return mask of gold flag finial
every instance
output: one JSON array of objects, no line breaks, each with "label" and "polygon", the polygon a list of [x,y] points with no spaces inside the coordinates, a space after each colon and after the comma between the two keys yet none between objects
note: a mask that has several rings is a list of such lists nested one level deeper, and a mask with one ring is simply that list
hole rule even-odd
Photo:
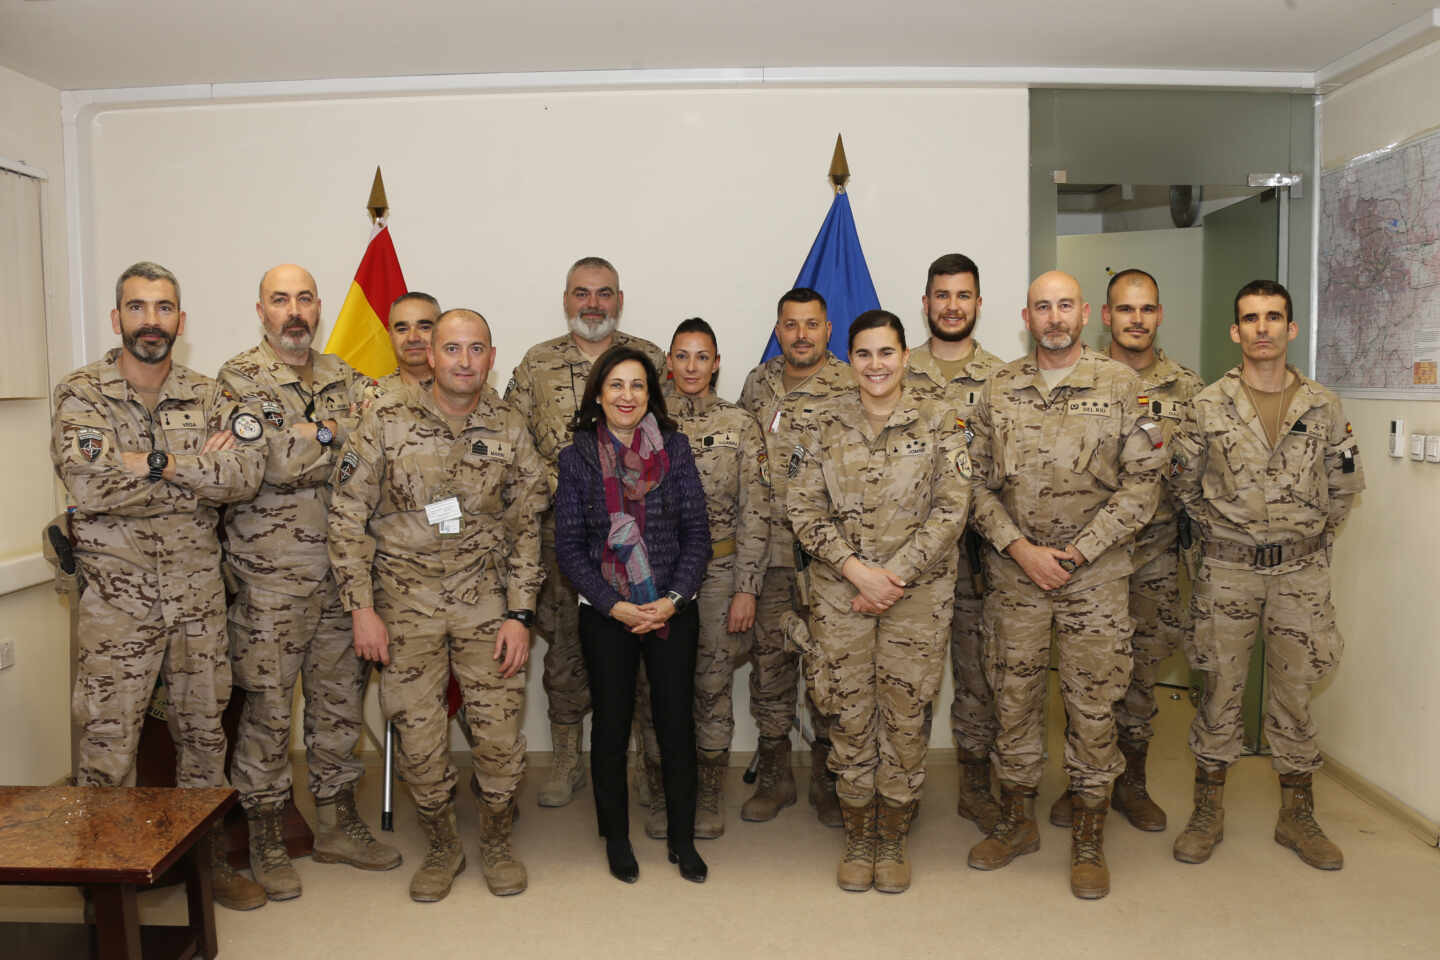
[{"label": "gold flag finial", "polygon": [[836,192],[842,192],[845,184],[850,175],[845,153],[842,136],[838,133],[829,173],[829,177],[834,185]]},{"label": "gold flag finial", "polygon": [[389,210],[380,167],[377,166],[371,190],[367,204],[367,208],[372,218],[372,222],[384,219]]}]

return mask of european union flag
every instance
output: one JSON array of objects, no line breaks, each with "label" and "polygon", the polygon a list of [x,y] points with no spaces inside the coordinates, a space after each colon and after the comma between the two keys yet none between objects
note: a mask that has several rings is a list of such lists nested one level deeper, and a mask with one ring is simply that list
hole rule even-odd
[{"label": "european union flag", "polygon": [[[847,193],[838,191],[794,285],[815,289],[826,299],[827,315],[832,327],[829,348],[841,360],[848,359],[848,339],[850,323],[860,314],[880,306],[860,244]],[[761,362],[780,354],[773,330]]]}]

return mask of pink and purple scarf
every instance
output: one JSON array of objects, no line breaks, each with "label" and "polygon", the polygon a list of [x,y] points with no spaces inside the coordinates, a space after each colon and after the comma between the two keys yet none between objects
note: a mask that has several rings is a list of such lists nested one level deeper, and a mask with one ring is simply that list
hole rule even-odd
[{"label": "pink and purple scarf", "polygon": [[[610,525],[601,560],[601,575],[625,600],[644,605],[659,598],[644,540],[646,495],[664,479],[669,467],[669,460],[655,416],[648,412],[636,428],[630,445],[626,446],[609,431],[603,420],[597,424],[597,447]],[[663,637],[669,632],[667,627],[657,632]]]}]

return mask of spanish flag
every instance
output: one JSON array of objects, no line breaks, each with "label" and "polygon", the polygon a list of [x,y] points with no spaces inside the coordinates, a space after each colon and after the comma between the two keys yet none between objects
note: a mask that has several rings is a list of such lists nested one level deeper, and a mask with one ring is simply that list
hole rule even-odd
[{"label": "spanish flag", "polygon": [[391,302],[408,291],[388,229],[383,221],[377,221],[366,250],[333,327],[324,352],[337,355],[363,374],[377,378],[393,373],[398,367],[388,335],[386,320]]}]

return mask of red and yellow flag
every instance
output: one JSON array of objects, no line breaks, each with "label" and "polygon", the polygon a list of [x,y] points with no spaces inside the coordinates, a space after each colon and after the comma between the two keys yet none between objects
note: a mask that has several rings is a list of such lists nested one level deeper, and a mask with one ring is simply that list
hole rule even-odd
[{"label": "red and yellow flag", "polygon": [[386,320],[390,305],[396,298],[408,291],[387,226],[378,221],[336,320],[324,352],[337,355],[363,374],[376,379],[397,370],[397,362],[388,336]]}]

